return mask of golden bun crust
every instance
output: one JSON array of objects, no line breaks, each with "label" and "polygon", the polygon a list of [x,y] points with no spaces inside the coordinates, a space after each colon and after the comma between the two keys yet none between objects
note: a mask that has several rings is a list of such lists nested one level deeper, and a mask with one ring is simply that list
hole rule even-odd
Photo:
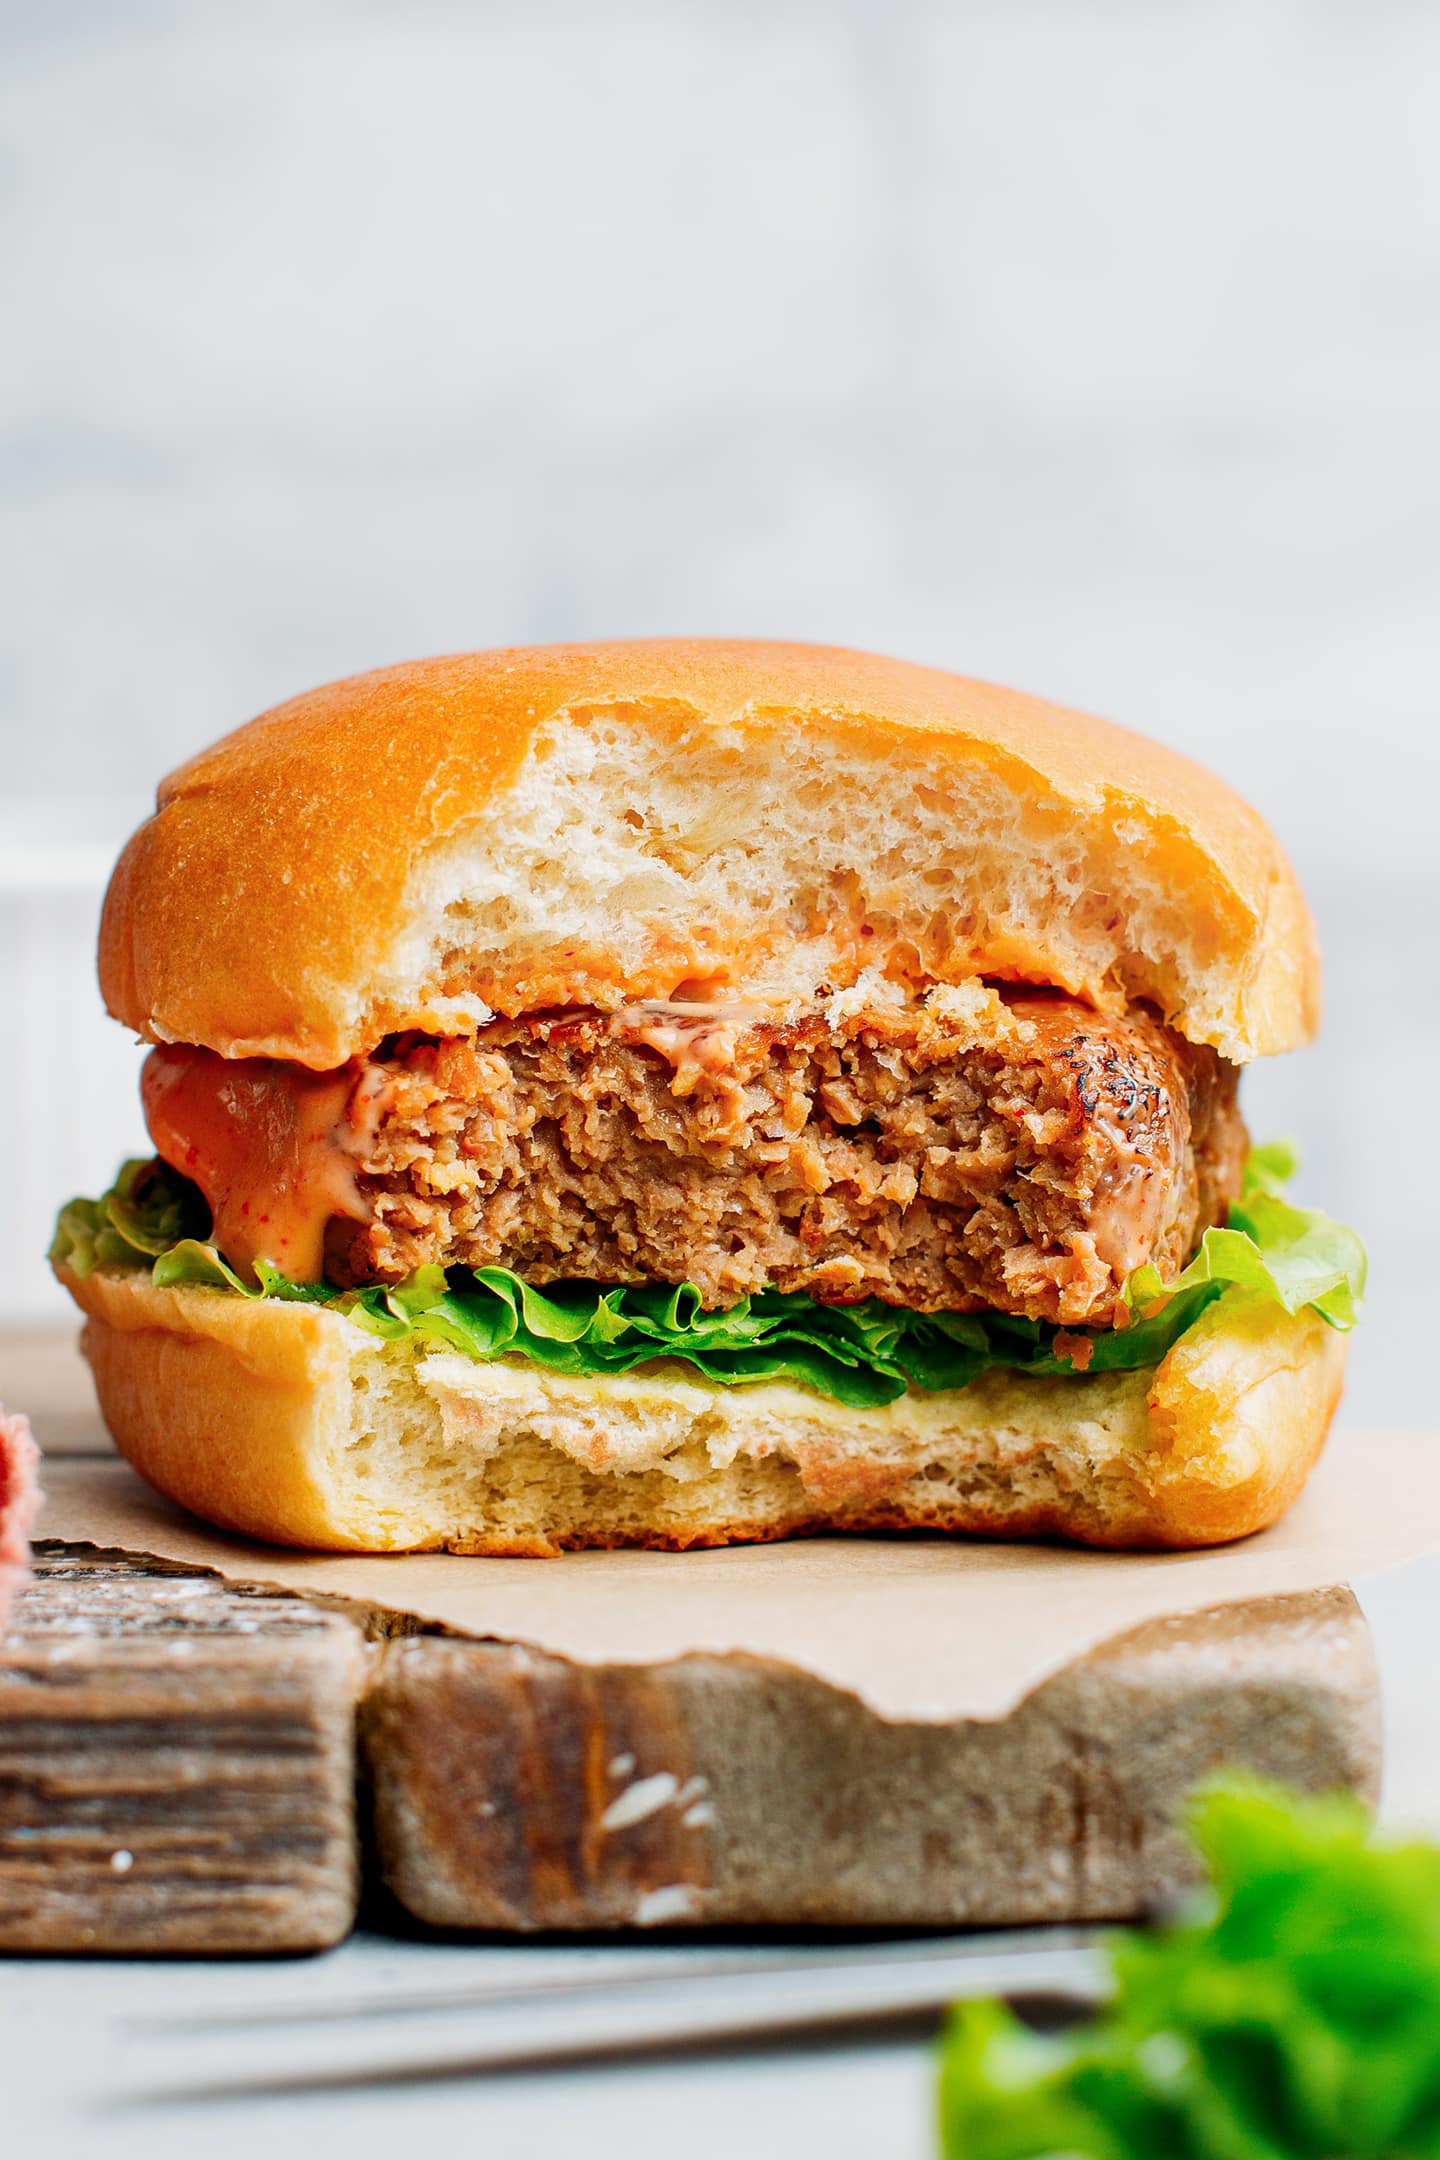
[{"label": "golden bun crust", "polygon": [[118,864],[103,912],[99,972],[108,1009],[142,1036],[333,1067],[398,1028],[462,1033],[489,1012],[687,994],[807,996],[878,970],[912,990],[978,975],[1054,983],[1103,1005],[1147,997],[1183,1032],[1239,1061],[1305,1041],[1316,1024],[1319,971],[1309,916],[1290,867],[1265,823],[1221,782],[1177,753],[1097,719],[937,670],[829,647],[719,640],[669,640],[480,652],[383,669],[310,692],[251,722],[173,774]]},{"label": "golden bun crust", "polygon": [[834,1530],[919,1529],[1011,1536],[1054,1535],[1101,1547],[1185,1548],[1242,1538],[1275,1520],[1294,1499],[1319,1454],[1340,1392],[1346,1343],[1317,1318],[1231,1297],[1212,1306],[1159,1367],[1135,1373],[1050,1379],[991,1372],[963,1391],[854,1411],[788,1386],[710,1389],[677,1363],[604,1380],[558,1376],[519,1361],[482,1366],[450,1352],[380,1342],[334,1312],[299,1304],[245,1299],[200,1287],[156,1288],[140,1270],[100,1269],[81,1281],[64,1265],[57,1271],[87,1315],[85,1342],[106,1421],[124,1455],[156,1489],[218,1526],[283,1545],[357,1551],[435,1549],[524,1556],[622,1544],[675,1549]]}]

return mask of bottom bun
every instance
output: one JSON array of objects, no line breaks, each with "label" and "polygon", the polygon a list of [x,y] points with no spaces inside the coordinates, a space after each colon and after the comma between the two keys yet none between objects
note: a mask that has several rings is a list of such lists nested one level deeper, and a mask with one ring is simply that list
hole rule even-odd
[{"label": "bottom bun", "polygon": [[142,1272],[103,1268],[83,1279],[58,1271],[89,1317],[84,1339],[107,1424],[129,1462],[159,1491],[220,1527],[280,1544],[354,1552],[444,1548],[461,1553],[545,1556],[573,1548],[633,1545],[673,1549],[837,1530],[925,1530],[1014,1536],[1052,1534],[1098,1546],[1185,1547],[1233,1540],[1271,1523],[1295,1497],[1319,1453],[1340,1392],[1346,1342],[1309,1310],[1295,1316],[1232,1295],[1212,1305],[1159,1366],[1128,1373],[1041,1378],[994,1370],[957,1392],[909,1395],[883,1408],[851,1409],[790,1385],[708,1386],[676,1360],[605,1378],[561,1376],[519,1359],[482,1365],[450,1351],[380,1341],[335,1311],[192,1286],[158,1289]]}]

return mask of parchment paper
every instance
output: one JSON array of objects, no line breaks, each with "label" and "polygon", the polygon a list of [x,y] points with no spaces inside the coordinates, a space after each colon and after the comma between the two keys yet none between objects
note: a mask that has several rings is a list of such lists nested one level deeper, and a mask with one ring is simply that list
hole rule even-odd
[{"label": "parchment paper", "polygon": [[1195,1553],[1135,1555],[924,1537],[825,1538],[682,1554],[584,1553],[551,1560],[486,1559],[434,1554],[381,1556],[311,1555],[246,1542],[207,1528],[159,1498],[119,1461],[77,1461],[49,1464],[39,1537],[90,1543],[212,1568],[228,1578],[386,1607],[481,1638],[523,1643],[588,1664],[665,1662],[691,1653],[742,1653],[797,1666],[855,1695],[888,1720],[921,1721],[1003,1717],[1040,1682],[1089,1648],[1144,1621],[1239,1600],[1354,1581],[1440,1548],[1440,1442],[1388,1433],[1338,1435],[1306,1492],[1281,1523],[1247,1542]]}]

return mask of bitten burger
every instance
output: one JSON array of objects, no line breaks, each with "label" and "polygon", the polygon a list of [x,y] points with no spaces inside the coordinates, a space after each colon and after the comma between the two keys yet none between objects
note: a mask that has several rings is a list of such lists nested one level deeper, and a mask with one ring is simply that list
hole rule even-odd
[{"label": "bitten burger", "polygon": [[63,1212],[52,1259],[80,1306],[104,1413],[124,1453],[155,1486],[212,1522],[290,1545],[527,1554],[620,1543],[677,1548],[829,1530],[896,1529],[1062,1536],[1108,1546],[1189,1546],[1238,1537],[1272,1520],[1301,1487],[1333,1414],[1365,1263],[1353,1232],[1284,1198],[1285,1150],[1251,1149],[1236,1101],[1240,1066],[1308,1039],[1319,1004],[1314,932],[1291,869],[1265,823],[1221,783],[1173,752],[1100,721],[953,675],[846,651],[758,642],[668,641],[480,652],[383,670],[309,693],[249,724],[174,774],[116,868],[103,915],[100,976],[109,1011],[152,1044],[141,1091],[154,1155]]}]

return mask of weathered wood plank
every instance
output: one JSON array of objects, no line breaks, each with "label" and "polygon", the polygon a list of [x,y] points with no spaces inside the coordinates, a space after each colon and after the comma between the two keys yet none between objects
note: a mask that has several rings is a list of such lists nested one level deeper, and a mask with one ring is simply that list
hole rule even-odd
[{"label": "weathered wood plank", "polygon": [[517,1647],[421,1633],[397,1636],[366,1656],[351,1618],[160,1563],[44,1548],[0,1657],[0,1950],[275,1951],[322,1947],[347,1932],[356,1904],[354,1713],[359,1702],[377,1860],[400,1903],[424,1923],[517,1930],[689,1924],[919,1925],[1124,1917],[1176,1891],[1187,1867],[1172,1819],[1185,1790],[1220,1761],[1239,1761],[1300,1784],[1375,1790],[1379,1718],[1368,1632],[1348,1591],[1285,1598],[1146,1627],[1078,1662],[999,1725],[891,1725],[813,1677],[753,1661],[692,1658],[669,1666],[585,1668]]},{"label": "weathered wood plank", "polygon": [[410,1914],[433,1925],[524,1930],[684,1924],[990,1924],[1125,1918],[1175,1894],[1189,1878],[1189,1858],[1173,1822],[1193,1783],[1222,1763],[1239,1763],[1305,1787],[1347,1785],[1373,1796],[1378,1782],[1378,1694],[1368,1631],[1351,1593],[1340,1589],[1261,1602],[1144,1627],[1077,1662],[999,1724],[892,1725],[818,1680],[777,1666],[698,1657],[660,1668],[585,1668],[517,1647],[418,1636],[387,1645],[362,1709],[362,1742],[374,1791],[376,1849],[390,1887]]},{"label": "weathered wood plank", "polygon": [[362,1659],[361,1634],[348,1620],[290,1597],[247,1592],[164,1564],[42,1548],[0,1651],[0,1950],[285,1951],[323,1947],[349,1932],[358,1896],[353,1730]]}]

